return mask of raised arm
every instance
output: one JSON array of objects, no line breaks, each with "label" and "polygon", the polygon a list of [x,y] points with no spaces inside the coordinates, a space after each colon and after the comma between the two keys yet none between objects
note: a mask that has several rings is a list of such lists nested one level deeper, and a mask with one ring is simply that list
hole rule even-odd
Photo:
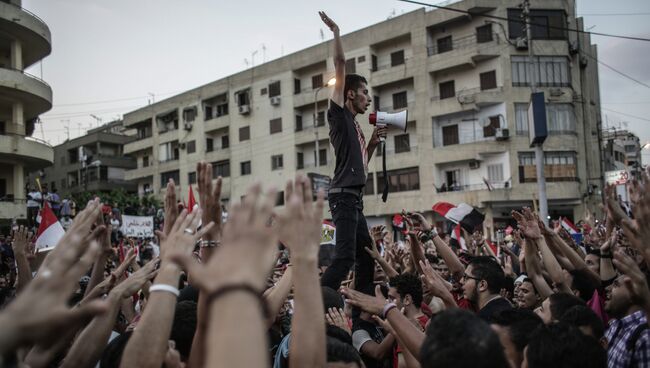
[{"label": "raised arm", "polygon": [[18,280],[16,288],[19,293],[32,279],[31,271],[27,257],[27,249],[29,246],[29,242],[30,238],[27,227],[21,225],[18,229],[12,232],[12,239],[13,237],[12,247],[17,267]]},{"label": "raised arm", "polygon": [[341,107],[343,107],[345,102],[344,90],[345,84],[345,77],[346,73],[345,68],[345,62],[346,62],[344,53],[340,38],[340,33],[338,25],[321,10],[319,14],[322,20],[329,28],[333,32],[334,38],[333,51],[333,60],[335,68],[335,74],[336,82],[331,97],[332,101]]}]

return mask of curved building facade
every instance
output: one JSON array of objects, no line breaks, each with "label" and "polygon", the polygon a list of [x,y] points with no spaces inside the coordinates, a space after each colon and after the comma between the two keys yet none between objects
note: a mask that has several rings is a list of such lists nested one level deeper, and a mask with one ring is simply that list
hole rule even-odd
[{"label": "curved building facade", "polygon": [[25,72],[25,69],[40,61],[51,53],[51,33],[44,21],[34,14],[23,8],[20,0],[0,0],[0,221],[26,218],[26,188],[25,177],[28,172],[46,167],[53,164],[53,148],[46,143],[31,137],[38,117],[52,108],[52,89],[46,82],[37,77]]}]

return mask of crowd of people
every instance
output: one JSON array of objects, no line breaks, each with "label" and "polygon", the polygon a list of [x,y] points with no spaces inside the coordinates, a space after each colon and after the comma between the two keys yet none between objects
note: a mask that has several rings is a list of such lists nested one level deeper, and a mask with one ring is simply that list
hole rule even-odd
[{"label": "crowd of people", "polygon": [[[337,153],[336,169],[328,195],[329,207],[336,230],[334,251],[321,245],[325,207],[323,190],[314,197],[310,180],[301,174],[286,183],[284,207],[276,207],[277,189],[252,185],[240,202],[231,205],[225,222],[221,198],[222,178],[214,180],[211,164],[197,163],[198,205],[186,209],[178,205],[174,181],[167,183],[164,207],[156,211],[157,227],[154,239],[125,238],[119,233],[121,210],[96,198],[70,213],[63,238],[45,255],[34,251],[34,223],[15,227],[0,240],[0,367],[332,367],[453,368],[650,367],[650,289],[647,282],[650,263],[650,169],[629,186],[629,203],[623,208],[612,186],[605,188],[602,216],[589,215],[579,221],[582,237],[578,242],[555,221],[549,225],[528,207],[512,212],[513,229],[507,239],[492,233],[486,223],[452,235],[433,225],[432,216],[404,209],[399,216],[402,227],[398,239],[384,225],[368,228],[363,212],[364,169],[385,133],[385,127],[376,127],[367,143],[354,117],[367,109],[371,102],[364,77],[347,74],[337,25],[322,12],[322,21],[335,33],[334,58],[338,80],[329,107],[330,139]],[[29,198],[37,204],[44,200],[38,191]],[[70,203],[57,207],[58,214],[72,209]]]},{"label": "crowd of people", "polygon": [[[36,269],[33,265],[32,241],[27,227],[20,227],[2,240],[1,255],[13,252],[13,278],[5,275],[0,282],[3,301],[0,336],[1,366],[140,367],[180,366],[279,367],[347,366],[352,367],[633,367],[650,365],[650,331],[647,320],[650,304],[647,274],[650,255],[650,172],[630,187],[632,218],[621,207],[611,187],[606,191],[604,219],[583,218],[584,241],[578,245],[560,226],[548,227],[528,208],[511,213],[517,225],[511,242],[499,242],[486,232],[464,233],[466,249],[461,249],[420,213],[403,211],[405,241],[394,241],[392,232],[380,225],[367,229],[372,242],[364,250],[374,261],[372,293],[356,290],[355,280],[365,276],[351,271],[337,288],[321,285],[320,278],[331,260],[319,256],[324,201],[322,191],[314,203],[310,181],[301,175],[286,184],[286,208],[274,211],[276,190],[252,186],[241,203],[231,206],[227,223],[222,222],[220,179],[213,183],[210,164],[198,163],[199,204],[190,212],[178,208],[173,181],[168,184],[158,251],[145,252],[146,245],[131,240],[115,242],[98,198],[81,209],[63,238]],[[496,255],[490,242],[500,247]]]}]

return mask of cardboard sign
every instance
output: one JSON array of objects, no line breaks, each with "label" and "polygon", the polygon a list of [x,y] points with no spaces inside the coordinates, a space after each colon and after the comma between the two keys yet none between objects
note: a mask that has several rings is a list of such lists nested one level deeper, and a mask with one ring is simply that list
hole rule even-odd
[{"label": "cardboard sign", "polygon": [[606,183],[608,184],[623,185],[627,183],[628,181],[628,172],[625,170],[618,170],[614,171],[608,171],[605,173]]},{"label": "cardboard sign", "polygon": [[154,227],[153,216],[134,216],[122,215],[122,224],[121,231],[125,237],[130,237],[147,238],[154,237]]}]

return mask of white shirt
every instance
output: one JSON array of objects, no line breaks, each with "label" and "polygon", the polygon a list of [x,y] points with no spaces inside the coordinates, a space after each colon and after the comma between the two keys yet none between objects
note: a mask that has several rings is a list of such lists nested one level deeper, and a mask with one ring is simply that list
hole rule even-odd
[{"label": "white shirt", "polygon": [[27,200],[27,207],[40,207],[40,202],[38,201],[42,200],[42,196],[40,192],[36,191],[29,192],[29,196],[32,198]]}]

